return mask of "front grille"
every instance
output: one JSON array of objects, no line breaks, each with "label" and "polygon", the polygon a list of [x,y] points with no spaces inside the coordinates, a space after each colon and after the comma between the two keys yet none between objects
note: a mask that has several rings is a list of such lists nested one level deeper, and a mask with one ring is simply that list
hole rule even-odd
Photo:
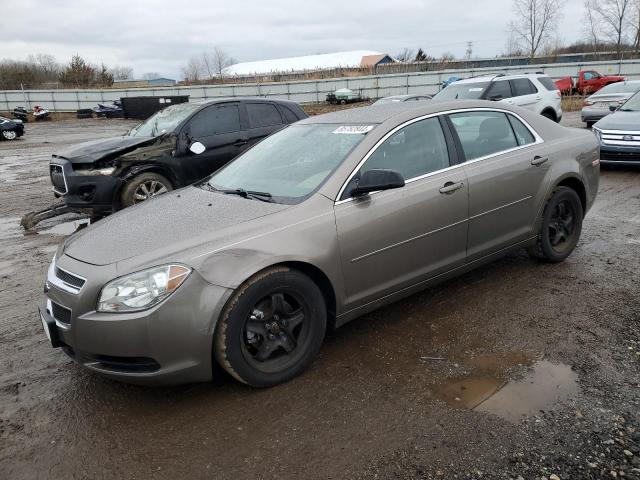
[{"label": "front grille", "polygon": [[640,148],[638,152],[613,152],[601,150],[600,155],[600,159],[606,161],[613,161],[611,162],[620,161],[636,161],[640,163]]},{"label": "front grille", "polygon": [[55,271],[56,277],[66,284],[79,290],[83,287],[85,283],[84,279],[70,273],[57,267],[56,266]]},{"label": "front grille", "polygon": [[67,194],[67,189],[64,174],[62,166],[55,164],[50,164],[50,176],[53,187],[55,192],[61,194]]},{"label": "front grille", "polygon": [[58,304],[54,302],[51,302],[51,308],[52,312],[51,313],[54,318],[60,322],[66,324],[71,324],[71,314],[72,314],[71,310]]},{"label": "front grille", "polygon": [[640,148],[640,131],[603,130],[602,130],[600,132],[603,145],[630,147],[636,147]]}]

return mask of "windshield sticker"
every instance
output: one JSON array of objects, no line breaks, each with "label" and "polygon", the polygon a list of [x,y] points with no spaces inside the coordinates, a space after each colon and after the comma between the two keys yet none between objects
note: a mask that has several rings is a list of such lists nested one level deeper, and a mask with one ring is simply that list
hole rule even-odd
[{"label": "windshield sticker", "polygon": [[372,125],[357,125],[355,126],[341,126],[335,129],[332,133],[335,134],[365,134],[372,130],[375,127]]},{"label": "windshield sticker", "polygon": [[470,93],[471,92],[476,92],[481,91],[484,89],[481,87],[472,87],[474,88],[469,88]]}]

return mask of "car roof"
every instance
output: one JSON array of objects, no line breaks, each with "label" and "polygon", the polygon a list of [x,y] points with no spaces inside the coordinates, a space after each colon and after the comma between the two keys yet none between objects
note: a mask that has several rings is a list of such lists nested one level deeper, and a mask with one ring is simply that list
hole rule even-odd
[{"label": "car roof", "polygon": [[211,99],[197,100],[189,103],[193,103],[202,105],[206,105],[218,103],[222,103],[242,101],[254,101],[275,103],[299,106],[297,103],[289,100],[281,99],[260,97],[248,96],[238,96],[236,97],[219,97]]},{"label": "car roof", "polygon": [[486,75],[462,79],[451,83],[460,84],[482,82],[498,81],[503,80],[515,79],[520,78],[529,78],[548,77],[548,75],[542,72],[538,73],[523,73],[503,75],[504,74]]}]

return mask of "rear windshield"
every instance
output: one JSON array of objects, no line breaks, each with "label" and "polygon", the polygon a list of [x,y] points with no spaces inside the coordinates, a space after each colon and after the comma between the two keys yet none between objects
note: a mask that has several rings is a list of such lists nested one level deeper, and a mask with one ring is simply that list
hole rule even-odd
[{"label": "rear windshield", "polygon": [[551,91],[558,90],[558,88],[550,77],[546,76],[542,77],[538,77],[538,81],[548,90]]},{"label": "rear windshield", "polygon": [[640,88],[640,82],[634,83],[620,82],[610,84],[604,87],[597,92],[597,94],[625,93],[630,93],[637,92]]},{"label": "rear windshield", "polygon": [[458,83],[456,82],[449,85],[433,97],[434,100],[443,100],[466,99],[479,99],[491,82],[475,82],[471,83],[467,82],[463,83]]}]

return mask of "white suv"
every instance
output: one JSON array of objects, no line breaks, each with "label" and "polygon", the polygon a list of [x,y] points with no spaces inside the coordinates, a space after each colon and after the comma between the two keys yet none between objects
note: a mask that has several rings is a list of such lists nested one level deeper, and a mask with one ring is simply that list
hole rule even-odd
[{"label": "white suv", "polygon": [[473,77],[456,81],[450,84],[433,97],[433,100],[480,99],[500,101],[526,108],[553,120],[559,122],[562,116],[561,99],[561,94],[550,77],[542,73],[528,74],[507,75],[503,74]]}]

